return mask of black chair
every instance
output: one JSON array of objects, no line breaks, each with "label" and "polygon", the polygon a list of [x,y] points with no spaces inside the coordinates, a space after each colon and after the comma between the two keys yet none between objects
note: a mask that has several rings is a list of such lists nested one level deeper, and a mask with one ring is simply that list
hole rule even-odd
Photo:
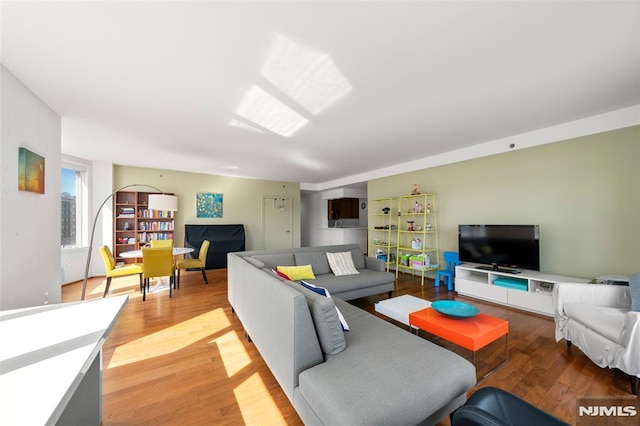
[{"label": "black chair", "polygon": [[451,426],[542,426],[567,426],[568,424],[545,412],[518,397],[498,388],[486,387],[475,392],[466,403],[451,414]]}]

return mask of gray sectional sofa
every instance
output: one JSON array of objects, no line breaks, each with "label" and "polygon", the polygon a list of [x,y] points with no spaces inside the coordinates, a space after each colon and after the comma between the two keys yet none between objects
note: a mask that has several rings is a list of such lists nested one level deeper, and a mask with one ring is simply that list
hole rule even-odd
[{"label": "gray sectional sofa", "polygon": [[[463,358],[346,302],[343,298],[351,299],[391,291],[394,285],[384,281],[394,274],[385,273],[376,259],[366,258],[356,245],[311,247],[286,250],[228,253],[228,297],[234,311],[249,336],[305,424],[310,425],[400,425],[435,424],[465,402],[467,391],[476,384],[475,367]],[[286,280],[271,271],[277,266],[293,266],[297,260],[322,268],[322,253],[351,251],[355,266],[360,266],[358,275],[335,277],[332,273],[322,274],[313,269],[317,278],[308,282],[329,289],[332,299],[322,296],[304,287],[299,282]],[[343,332],[336,308],[340,310],[351,331]]]}]

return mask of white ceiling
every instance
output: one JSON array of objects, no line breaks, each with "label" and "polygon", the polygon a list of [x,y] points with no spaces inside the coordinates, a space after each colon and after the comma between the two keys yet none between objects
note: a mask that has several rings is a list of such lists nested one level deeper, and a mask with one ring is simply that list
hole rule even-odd
[{"label": "white ceiling", "polygon": [[1,63],[63,118],[62,152],[74,156],[126,165],[298,182],[307,188],[330,187],[332,182],[354,183],[378,170],[450,152],[640,105],[640,2],[506,1],[267,1],[250,1],[1,2]]}]

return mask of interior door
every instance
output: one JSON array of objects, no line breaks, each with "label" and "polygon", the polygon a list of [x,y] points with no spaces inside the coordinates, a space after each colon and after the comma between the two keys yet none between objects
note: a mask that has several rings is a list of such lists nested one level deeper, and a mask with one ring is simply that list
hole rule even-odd
[{"label": "interior door", "polygon": [[263,238],[262,238],[264,250],[292,248],[293,244],[292,230],[293,228],[293,218],[292,197],[263,196],[263,221],[262,228]]}]

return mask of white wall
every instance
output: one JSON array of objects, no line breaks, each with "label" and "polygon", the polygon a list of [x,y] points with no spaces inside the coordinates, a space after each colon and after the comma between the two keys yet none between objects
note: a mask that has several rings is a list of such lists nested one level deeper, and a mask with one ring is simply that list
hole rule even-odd
[{"label": "white wall", "polygon": [[[0,116],[1,132],[0,159],[0,310],[40,305],[44,303],[44,292],[48,293],[49,304],[61,302],[60,233],[61,120],[59,116],[38,98],[0,64],[1,107]],[[25,147],[45,158],[45,194],[18,191],[18,157],[19,147]]]}]

